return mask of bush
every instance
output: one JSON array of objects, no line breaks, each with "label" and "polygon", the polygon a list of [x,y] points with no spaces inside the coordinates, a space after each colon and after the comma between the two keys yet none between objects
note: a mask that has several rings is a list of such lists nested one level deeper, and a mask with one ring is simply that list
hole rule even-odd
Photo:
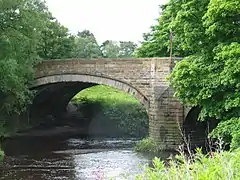
[{"label": "bush", "polygon": [[192,162],[183,156],[176,156],[176,159],[169,160],[169,167],[166,167],[163,161],[156,157],[153,161],[153,168],[147,167],[145,168],[145,172],[141,175],[137,175],[136,178],[138,180],[148,179],[149,180],[190,180],[194,179],[207,180],[214,179],[218,180],[223,180],[227,179],[236,180],[240,179],[240,148],[232,152],[223,152],[215,153],[213,157],[208,157],[207,155],[203,155],[200,151],[194,155],[194,159]]},{"label": "bush", "polygon": [[240,147],[240,132],[239,134],[240,128],[240,118],[231,118],[231,119],[223,121],[221,121],[215,129],[211,132],[210,136],[214,138],[217,138],[222,137],[225,144],[229,145],[229,144],[231,145],[231,149],[235,149],[239,147]]},{"label": "bush", "polygon": [[138,152],[144,152],[149,153],[154,155],[158,155],[161,151],[161,149],[157,143],[152,139],[148,137],[149,138],[145,138],[137,142],[137,144],[135,146],[135,150]]},{"label": "bush", "polygon": [[76,104],[78,104],[83,113],[85,117],[93,116],[97,115],[100,111],[104,116],[104,121],[114,122],[120,131],[124,134],[137,137],[142,137],[148,135],[148,116],[146,111],[144,107],[137,100],[127,93],[119,91],[117,89],[102,85],[98,85],[93,87],[85,89],[76,95],[72,100]]}]

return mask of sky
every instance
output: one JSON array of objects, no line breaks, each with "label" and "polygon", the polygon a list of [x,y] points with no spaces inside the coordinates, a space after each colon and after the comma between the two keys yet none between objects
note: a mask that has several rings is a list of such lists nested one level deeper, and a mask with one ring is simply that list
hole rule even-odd
[{"label": "sky", "polygon": [[46,0],[48,6],[54,17],[56,17],[61,24],[69,28],[70,32],[74,34],[78,32],[86,29],[91,31],[95,36],[98,42],[101,43],[106,40],[125,41],[132,41],[138,44],[142,39],[142,34],[148,32],[151,25],[156,24],[156,20],[159,16],[159,5],[167,2],[169,0]]}]

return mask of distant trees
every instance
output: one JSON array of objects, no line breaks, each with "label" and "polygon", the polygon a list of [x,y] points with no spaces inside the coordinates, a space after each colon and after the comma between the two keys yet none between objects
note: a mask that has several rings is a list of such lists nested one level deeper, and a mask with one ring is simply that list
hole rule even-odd
[{"label": "distant trees", "polygon": [[109,40],[104,41],[101,45],[98,44],[94,35],[89,30],[85,30],[81,32],[78,32],[77,36],[75,36],[75,41],[73,57],[84,58],[129,58],[134,57],[134,53],[137,46],[136,44],[130,41],[120,41],[120,42]]},{"label": "distant trees", "polygon": [[74,45],[73,50],[74,51],[72,57],[83,58],[98,58],[103,56],[99,45],[98,44],[94,35],[89,30],[85,30],[81,32],[79,32],[78,31],[77,36],[75,36],[75,41]]},{"label": "distant trees", "polygon": [[130,41],[121,41],[119,42],[108,40],[102,43],[104,44],[101,45],[101,49],[104,57],[109,58],[129,58],[134,57],[134,53],[137,46],[136,44]]}]

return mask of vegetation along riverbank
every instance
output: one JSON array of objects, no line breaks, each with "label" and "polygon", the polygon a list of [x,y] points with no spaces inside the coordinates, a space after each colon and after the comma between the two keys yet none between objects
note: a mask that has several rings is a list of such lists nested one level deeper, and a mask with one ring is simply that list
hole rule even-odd
[{"label": "vegetation along riverbank", "polygon": [[[107,40],[99,44],[92,32],[88,30],[79,31],[73,34],[55,18],[49,10],[45,1],[39,0],[1,0],[0,5],[1,16],[0,21],[0,128],[0,137],[1,141],[6,137],[11,135],[22,129],[31,129],[35,125],[29,117],[28,110],[37,92],[29,90],[29,84],[34,78],[36,65],[43,60],[48,60],[73,58],[92,59],[115,58],[116,62],[120,58],[131,58],[170,57],[176,64],[166,82],[174,92],[174,96],[180,100],[184,105],[201,108],[198,117],[199,122],[205,122],[209,119],[213,119],[217,125],[212,132],[207,132],[209,140],[222,140],[221,148],[212,148],[210,152],[204,154],[198,150],[190,150],[187,155],[183,154],[177,156],[166,165],[159,159],[154,159],[154,167],[146,167],[145,173],[136,177],[138,179],[221,179],[240,179],[239,169],[240,147],[240,30],[239,26],[240,0],[187,0],[183,1],[175,0],[170,0],[165,4],[161,6],[161,13],[155,24],[151,28],[150,32],[144,34],[143,40],[137,49],[135,42]],[[106,126],[115,121],[115,128],[119,130],[121,134],[136,137],[143,137],[148,135],[148,119],[146,111],[138,101],[126,94],[106,86],[99,85],[83,90],[71,100],[84,114],[92,119],[102,119]],[[147,138],[137,144],[136,150],[145,152],[158,154],[161,148],[153,139]],[[175,57],[182,57],[183,60],[175,61]],[[0,150],[0,157],[4,157],[4,152]],[[26,118],[18,118],[22,116]]]}]

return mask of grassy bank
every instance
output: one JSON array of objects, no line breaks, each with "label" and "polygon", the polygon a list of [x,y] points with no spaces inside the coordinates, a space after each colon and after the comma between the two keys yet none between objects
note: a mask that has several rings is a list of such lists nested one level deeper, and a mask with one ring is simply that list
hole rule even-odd
[{"label": "grassy bank", "polygon": [[98,85],[93,87],[85,89],[76,95],[72,100],[76,104],[81,108],[79,109],[84,110],[85,116],[95,116],[100,113],[104,115],[103,121],[108,122],[114,122],[119,130],[128,135],[135,136],[146,136],[148,132],[148,117],[145,108],[134,98],[130,95],[126,93],[116,89],[106,86],[102,85]]},{"label": "grassy bank", "polygon": [[240,148],[232,152],[222,152],[216,153],[210,157],[199,152],[194,155],[193,160],[189,160],[183,156],[176,156],[176,159],[170,161],[167,167],[164,162],[157,158],[153,159],[153,168],[147,167],[146,166],[144,174],[136,176],[136,180],[146,180],[144,179],[153,180],[196,180],[236,180],[240,179]]}]

